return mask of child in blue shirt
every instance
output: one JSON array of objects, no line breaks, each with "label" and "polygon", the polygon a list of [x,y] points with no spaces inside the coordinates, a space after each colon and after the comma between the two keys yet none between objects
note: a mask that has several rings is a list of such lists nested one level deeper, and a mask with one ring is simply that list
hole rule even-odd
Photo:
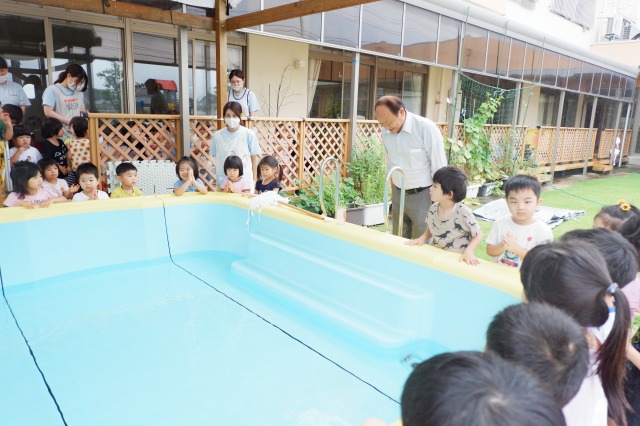
[{"label": "child in blue shirt", "polygon": [[195,178],[197,171],[197,167],[195,162],[192,158],[184,156],[176,163],[176,173],[179,179],[174,184],[174,194],[180,196],[186,192],[199,192],[203,194],[208,193],[207,188],[204,183],[200,178]]}]

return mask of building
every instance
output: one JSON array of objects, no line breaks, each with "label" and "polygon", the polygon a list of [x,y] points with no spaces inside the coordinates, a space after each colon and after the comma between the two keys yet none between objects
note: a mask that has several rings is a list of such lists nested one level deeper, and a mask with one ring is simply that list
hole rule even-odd
[{"label": "building", "polygon": [[[570,2],[555,0],[429,0],[384,0],[243,29],[228,34],[228,68],[243,68],[247,75],[247,86],[259,96],[263,115],[288,117],[350,118],[354,104],[353,116],[373,120],[373,105],[379,96],[389,94],[401,96],[410,110],[440,122],[455,121],[471,113],[473,106],[456,91],[462,74],[486,84],[520,92],[505,108],[504,124],[588,128],[593,111],[594,129],[636,129],[638,124],[631,113],[638,69],[588,50],[602,19],[595,1]],[[147,21],[141,13],[126,17],[46,6],[37,3],[57,4],[53,1],[25,0],[0,3],[0,54],[9,60],[12,77],[36,97],[70,61],[84,64],[90,76],[89,109],[94,112],[143,113],[146,93],[139,89],[147,78],[178,82],[181,71],[187,72],[189,115],[212,115],[217,112],[215,34],[212,30]],[[134,5],[176,10],[195,15],[203,22],[211,21],[212,10],[165,0],[130,0]],[[232,2],[229,18],[288,3],[283,0],[245,0]],[[179,60],[180,27],[187,38],[188,63]],[[197,0],[185,0],[185,4],[208,4]]]}]

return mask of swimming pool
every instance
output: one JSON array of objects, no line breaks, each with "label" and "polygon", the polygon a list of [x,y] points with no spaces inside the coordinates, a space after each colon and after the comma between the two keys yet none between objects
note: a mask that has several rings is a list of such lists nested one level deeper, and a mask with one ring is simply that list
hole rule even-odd
[{"label": "swimming pool", "polygon": [[520,291],[516,271],[489,264],[474,269],[458,262],[456,255],[428,247],[407,247],[396,237],[359,227],[318,221],[281,207],[268,207],[247,226],[247,200],[226,193],[203,196],[165,196],[56,205],[42,210],[0,209],[0,271],[5,301],[0,308],[0,408],[4,425],[356,425],[370,415],[394,421],[399,415],[398,397],[412,364],[440,351],[483,348],[485,327],[499,308],[517,301]]}]

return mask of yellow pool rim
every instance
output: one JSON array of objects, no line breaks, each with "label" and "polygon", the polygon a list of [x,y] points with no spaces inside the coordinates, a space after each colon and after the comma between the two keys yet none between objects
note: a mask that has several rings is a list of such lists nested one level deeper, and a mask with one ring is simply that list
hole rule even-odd
[{"label": "yellow pool rim", "polygon": [[[320,220],[300,213],[286,206],[266,206],[261,212],[255,212],[251,220],[257,220],[260,214],[369,249],[466,279],[473,282],[500,290],[521,299],[523,292],[518,270],[480,259],[480,265],[472,266],[458,260],[461,254],[449,252],[430,246],[405,246],[405,239],[382,232],[350,224],[338,224],[332,220]],[[179,197],[172,194],[93,201],[58,203],[46,208],[29,209],[18,207],[0,209],[0,223],[18,222],[87,213],[101,213],[110,211],[143,209],[188,204],[226,204],[241,208],[248,212],[250,199],[237,194],[215,193],[205,194],[189,193]]]}]

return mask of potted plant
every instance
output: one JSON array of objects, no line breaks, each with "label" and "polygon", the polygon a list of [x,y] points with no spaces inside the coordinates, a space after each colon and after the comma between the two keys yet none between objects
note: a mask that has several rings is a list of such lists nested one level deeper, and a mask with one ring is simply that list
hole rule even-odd
[{"label": "potted plant", "polygon": [[488,121],[492,120],[502,100],[502,95],[494,97],[487,92],[487,100],[479,106],[472,116],[463,120],[464,128],[463,139],[445,138],[445,149],[449,154],[449,164],[464,170],[468,177],[467,199],[476,197],[481,186],[489,179],[493,179],[496,174],[491,156],[490,129],[484,126]]},{"label": "potted plant", "polygon": [[359,223],[358,217],[362,216],[362,225],[367,226],[376,225],[384,222],[383,201],[386,172],[384,150],[381,142],[373,137],[363,141],[363,147],[356,148],[351,161],[347,165],[347,171],[353,182],[353,186],[357,195],[356,202],[358,206],[347,210],[347,221],[354,223]]},{"label": "potted plant", "polygon": [[[291,204],[317,214],[321,214],[319,182],[319,177],[316,177],[312,185],[302,189],[297,194],[290,197]],[[339,185],[339,204],[345,206],[354,205],[358,196],[354,188],[353,181],[351,178],[343,178]],[[332,218],[335,213],[335,186],[332,176],[326,176],[323,185],[323,198],[327,216]],[[296,183],[301,187],[299,182]]]}]

